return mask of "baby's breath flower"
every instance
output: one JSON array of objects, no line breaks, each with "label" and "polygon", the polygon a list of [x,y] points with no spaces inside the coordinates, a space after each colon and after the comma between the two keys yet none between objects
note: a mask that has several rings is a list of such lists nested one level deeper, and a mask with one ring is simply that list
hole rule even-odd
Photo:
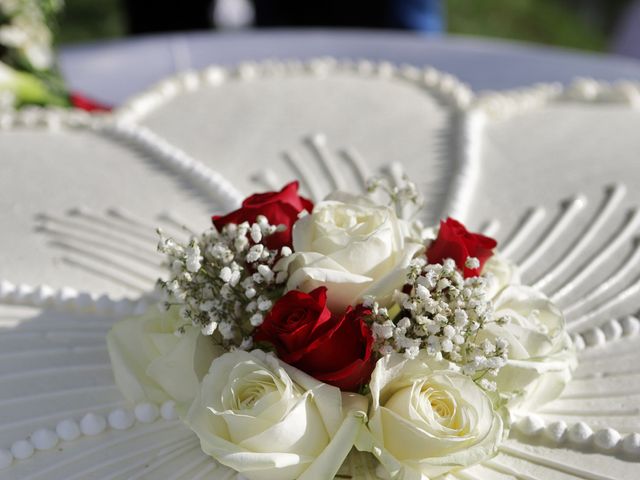
[{"label": "baby's breath flower", "polygon": [[217,327],[218,326],[216,322],[210,322],[202,327],[201,329],[201,333],[205,336],[212,336],[215,331]]},{"label": "baby's breath flower", "polygon": [[[495,376],[506,361],[507,344],[503,339],[489,340],[480,335],[485,326],[493,321],[493,307],[487,292],[487,281],[482,277],[472,277],[465,279],[453,260],[447,259],[441,264],[429,264],[423,259],[414,259],[410,264],[405,287],[402,292],[395,292],[393,299],[401,310],[393,318],[371,298],[364,298],[365,305],[373,311],[369,319],[374,340],[374,348],[381,356],[393,351],[403,354],[406,358],[415,358],[418,351],[423,350],[436,359],[449,361],[465,374],[474,378],[482,388],[490,390],[494,389],[494,382],[487,380],[485,376]],[[474,259],[468,259],[468,267],[475,264]]]},{"label": "baby's breath flower", "polygon": [[186,259],[185,263],[187,271],[193,273],[198,271],[201,266],[201,262],[202,258],[199,246],[195,240],[192,240],[188,247],[185,250]]},{"label": "baby's breath flower", "polygon": [[466,261],[465,262],[465,267],[469,269],[478,269],[480,266],[480,262],[478,258],[474,257],[467,257]]},{"label": "baby's breath flower", "polygon": [[160,285],[167,299],[167,306],[181,304],[181,316],[185,321],[201,328],[201,333],[227,349],[235,348],[246,349],[252,348],[251,336],[254,328],[262,323],[264,316],[272,307],[273,301],[281,296],[287,279],[287,272],[274,273],[272,267],[280,256],[291,253],[290,248],[270,249],[262,242],[270,235],[277,231],[277,227],[269,224],[265,216],[259,216],[254,223],[228,224],[219,231],[213,228],[183,245],[165,236],[159,230],[160,240],[158,246],[159,251],[166,255],[169,277],[166,281],[160,281]]},{"label": "baby's breath flower", "polygon": [[250,317],[250,322],[252,326],[256,327],[260,326],[263,322],[264,318],[262,314],[260,313],[256,313]]},{"label": "baby's breath flower", "polygon": [[368,193],[372,194],[381,190],[388,197],[390,206],[394,207],[399,218],[403,218],[408,219],[416,216],[425,204],[416,185],[405,175],[397,184],[392,185],[387,178],[372,178],[368,180],[366,185]]}]

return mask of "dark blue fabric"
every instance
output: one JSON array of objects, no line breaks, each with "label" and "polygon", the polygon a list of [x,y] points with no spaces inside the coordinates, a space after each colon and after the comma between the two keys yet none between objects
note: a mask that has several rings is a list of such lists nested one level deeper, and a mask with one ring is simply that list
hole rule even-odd
[{"label": "dark blue fabric", "polygon": [[427,33],[442,33],[444,26],[444,22],[442,4],[441,0],[389,0],[390,6],[390,15],[391,27],[417,31]]}]

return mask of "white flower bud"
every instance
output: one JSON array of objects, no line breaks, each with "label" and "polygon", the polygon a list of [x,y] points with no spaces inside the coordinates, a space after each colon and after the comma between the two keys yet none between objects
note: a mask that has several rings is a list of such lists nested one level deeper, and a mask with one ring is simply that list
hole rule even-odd
[{"label": "white flower bud", "polygon": [[261,244],[257,244],[257,245],[252,246],[246,256],[246,262],[251,263],[255,262],[261,258],[264,248],[265,247]]},{"label": "white flower bud", "polygon": [[267,299],[259,299],[258,302],[258,309],[263,312],[269,310],[272,306],[272,301]]},{"label": "white flower bud", "polygon": [[453,349],[453,345],[452,341],[448,338],[446,338],[441,341],[441,350],[446,353],[450,353]]},{"label": "white flower bud", "polygon": [[263,322],[264,319],[262,314],[260,313],[256,313],[250,317],[250,322],[252,326],[256,327],[260,326]]},{"label": "white flower bud", "polygon": [[429,299],[431,296],[430,291],[423,285],[418,284],[416,288],[416,294],[420,299],[425,300]]},{"label": "white flower bud", "polygon": [[478,269],[480,266],[480,262],[478,258],[474,257],[467,257],[466,261],[465,262],[465,267],[469,269]]},{"label": "white flower bud", "polygon": [[253,241],[257,244],[262,240],[262,232],[259,224],[255,223],[251,226],[250,234]]},{"label": "white flower bud", "polygon": [[218,330],[224,339],[229,340],[234,338],[234,332],[233,325],[231,322],[225,321],[218,324]]},{"label": "white flower bud", "polygon": [[404,353],[405,358],[409,359],[413,359],[416,358],[419,352],[419,347],[415,346],[410,346],[412,347],[407,348]]},{"label": "white flower bud", "polygon": [[240,236],[242,237],[237,237],[234,241],[234,245],[235,249],[239,252],[243,251],[248,247],[249,243],[249,242],[246,236]]},{"label": "white flower bud", "polygon": [[468,316],[466,312],[464,310],[460,309],[456,309],[454,314],[455,324],[456,326],[461,328],[465,327],[468,322]]},{"label": "white flower bud", "polygon": [[201,331],[203,336],[212,336],[215,331],[218,325],[216,322],[211,322],[206,325],[202,327]]},{"label": "white flower bud", "polygon": [[229,284],[233,287],[235,287],[238,283],[241,277],[241,272],[238,270],[234,270],[231,275],[231,276],[229,280]]},{"label": "white flower bud", "polygon": [[393,337],[394,327],[393,323],[390,321],[382,323],[373,323],[371,328],[375,339],[381,339],[385,340]]},{"label": "white flower bud", "polygon": [[404,317],[397,323],[397,327],[401,329],[407,329],[411,326],[411,322],[409,318],[405,317]]},{"label": "white flower bud", "polygon": [[272,281],[274,277],[274,273],[273,272],[267,265],[261,264],[260,266],[259,264],[257,269],[259,274],[266,280],[264,281],[270,282]]},{"label": "white flower bud", "polygon": [[188,271],[193,273],[197,272],[200,268],[202,259],[199,246],[194,242],[186,250],[186,260],[185,264]]},{"label": "white flower bud", "polygon": [[227,283],[231,280],[232,272],[230,268],[226,266],[220,270],[219,277],[223,282]]},{"label": "white flower bud", "polygon": [[444,336],[450,339],[456,334],[456,330],[450,325],[445,325],[443,329],[443,332]]}]

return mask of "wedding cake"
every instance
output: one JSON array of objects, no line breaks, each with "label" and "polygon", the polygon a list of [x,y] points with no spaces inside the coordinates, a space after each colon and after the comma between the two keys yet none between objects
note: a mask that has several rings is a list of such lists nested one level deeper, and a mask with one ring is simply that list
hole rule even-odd
[{"label": "wedding cake", "polygon": [[[540,296],[562,322],[562,361],[554,343],[541,347],[559,366],[562,390],[548,396],[529,390],[507,414],[496,414],[485,436],[494,442],[478,456],[475,443],[422,469],[378,442],[373,405],[384,401],[376,387],[391,380],[376,368],[371,385],[357,391],[374,399],[358,411],[372,436],[351,442],[338,454],[332,438],[318,458],[345,454],[335,478],[551,479],[632,480],[640,470],[640,372],[637,368],[640,326],[637,314],[640,288],[639,209],[640,85],[624,82],[609,84],[583,79],[570,86],[541,85],[510,92],[475,94],[452,76],[430,68],[398,67],[391,64],[320,59],[309,62],[245,64],[233,69],[213,67],[167,79],[108,115],[56,110],[28,110],[0,114],[0,149],[4,174],[0,176],[0,217],[4,226],[0,241],[0,476],[10,480],[283,478],[251,466],[256,458],[223,456],[203,431],[187,391],[188,375],[167,381],[182,360],[164,357],[191,334],[152,331],[144,347],[165,358],[157,373],[131,374],[140,353],[128,346],[122,324],[157,313],[157,279],[170,276],[157,250],[157,228],[187,249],[196,247],[189,239],[211,227],[211,216],[223,218],[253,192],[276,191],[297,179],[303,201],[315,204],[313,214],[295,221],[307,224],[328,207],[322,199],[335,190],[363,196],[374,177],[393,187],[410,179],[425,196],[420,222],[428,227],[449,216],[462,222],[479,237],[497,239],[496,257],[485,265],[497,278],[509,274],[511,281]],[[297,270],[296,261],[307,261],[293,239],[294,258],[284,267],[296,288],[308,281],[309,264]],[[290,378],[309,387],[322,410],[316,378],[285,366]],[[481,255],[471,252],[458,268],[459,283]],[[197,373],[204,386],[214,371],[231,376],[222,363]],[[537,302],[522,318],[536,322],[548,312]],[[245,358],[242,344],[227,346],[223,359]],[[492,394],[474,392],[473,418]],[[296,466],[304,455],[296,451],[274,461]],[[427,234],[426,246],[438,243],[438,228]],[[251,359],[264,366],[286,359],[278,350],[278,360]],[[270,337],[260,316],[258,340]],[[330,436],[347,431],[346,422],[339,428],[325,427]],[[438,360],[451,351],[441,338]],[[506,307],[496,300],[493,308],[517,311],[513,303]],[[252,241],[259,245],[263,234],[251,231]],[[328,203],[347,201],[333,194]],[[425,446],[425,458],[435,454]]]}]

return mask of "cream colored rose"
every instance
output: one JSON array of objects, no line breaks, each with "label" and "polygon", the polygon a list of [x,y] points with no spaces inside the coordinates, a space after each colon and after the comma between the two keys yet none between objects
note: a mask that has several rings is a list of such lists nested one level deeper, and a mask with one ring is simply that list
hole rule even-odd
[{"label": "cream colored rose", "polygon": [[251,480],[332,479],[346,457],[365,421],[366,398],[353,394],[342,395],[338,388],[321,383],[300,371],[281,362],[272,355],[258,350],[250,353],[241,351],[227,353],[214,360],[208,374],[203,380],[200,391],[185,420],[200,439],[202,450],[222,464],[232,468]]},{"label": "cream colored rose", "polygon": [[200,380],[204,377],[212,361],[221,351],[213,345],[209,338],[201,335],[199,329],[188,325],[183,335],[179,337],[174,332],[185,323],[179,316],[176,307],[166,312],[153,308],[144,315],[127,318],[117,322],[107,336],[107,344],[116,383],[123,394],[128,400],[135,403],[145,401],[160,403],[169,399],[175,400],[180,413],[186,411],[198,392]]},{"label": "cream colored rose", "polygon": [[535,409],[558,397],[570,379],[577,364],[575,351],[565,327],[565,322],[561,311],[542,293],[530,287],[521,285],[517,266],[496,254],[487,263],[483,271],[489,278],[489,294],[494,307],[494,318],[505,318],[509,322],[504,325],[490,324],[484,333],[493,338],[501,336],[508,344],[508,364],[502,368],[496,380],[498,392],[507,397],[510,412]]},{"label": "cream colored rose", "polygon": [[521,284],[520,274],[516,265],[508,261],[497,252],[485,263],[482,273],[488,280],[488,294],[489,298],[493,298],[508,285],[517,285]]},{"label": "cream colored rose", "polygon": [[400,478],[406,480],[432,478],[455,469],[475,464],[494,455],[503,435],[503,423],[500,417],[494,410],[491,400],[469,377],[446,369],[446,365],[435,363],[424,353],[414,360],[406,360],[396,353],[379,360],[373,373],[370,384],[372,399],[368,429],[363,431],[356,444],[359,450],[372,452],[378,459],[390,478]]},{"label": "cream colored rose", "polygon": [[490,335],[503,338],[508,346],[508,361],[495,379],[500,393],[507,395],[509,411],[535,409],[558,397],[571,378],[572,372],[577,366],[576,354],[569,336],[565,328],[564,318],[561,312],[543,293],[523,285],[508,285],[493,298],[495,318],[507,318],[509,322],[503,325],[490,324],[486,330]]},{"label": "cream colored rose", "polygon": [[287,285],[288,290],[296,289],[309,292],[320,286],[328,287],[328,306],[335,311],[340,311],[348,305],[358,304],[364,295],[374,295],[382,305],[390,298],[394,290],[400,287],[406,279],[406,267],[417,252],[424,248],[420,242],[412,240],[411,227],[409,223],[399,219],[391,208],[377,205],[364,198],[338,193],[314,206],[313,213],[298,220],[293,227],[293,248],[296,253],[282,260],[276,268],[288,270],[289,278]]}]

